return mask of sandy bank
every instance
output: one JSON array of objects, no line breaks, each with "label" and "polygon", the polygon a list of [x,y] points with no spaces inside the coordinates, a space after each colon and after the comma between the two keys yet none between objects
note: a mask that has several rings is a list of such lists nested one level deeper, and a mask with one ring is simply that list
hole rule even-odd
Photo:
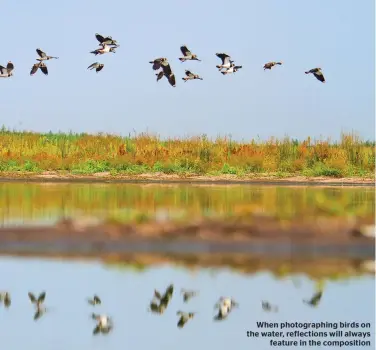
[{"label": "sandy bank", "polygon": [[348,178],[314,177],[297,176],[285,177],[279,177],[274,174],[260,174],[241,177],[234,175],[203,176],[156,173],[125,175],[111,175],[109,172],[97,173],[90,175],[81,175],[50,171],[39,174],[33,173],[22,173],[18,172],[14,173],[0,172],[0,181],[19,181],[42,182],[76,182],[101,183],[105,182],[112,183],[175,183],[220,184],[259,184],[282,185],[320,185],[343,186],[375,186],[375,178],[369,178],[354,177]]}]

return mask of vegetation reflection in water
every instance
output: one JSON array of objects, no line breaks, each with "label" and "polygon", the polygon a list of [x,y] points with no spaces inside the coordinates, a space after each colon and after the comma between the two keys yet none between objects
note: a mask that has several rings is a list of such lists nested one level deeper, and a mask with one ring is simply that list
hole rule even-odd
[{"label": "vegetation reflection in water", "polygon": [[330,215],[339,216],[355,215],[360,216],[370,216],[374,214],[375,208],[374,188],[302,187],[227,185],[184,185],[130,184],[46,184],[24,183],[1,183],[0,188],[0,223],[5,224],[20,220],[25,222],[47,220],[54,220],[62,216],[71,216],[84,215],[122,218],[126,219],[132,217],[136,213],[142,213],[146,215],[164,211],[170,215],[183,216],[237,215],[249,212],[270,214],[283,218],[288,218]]}]

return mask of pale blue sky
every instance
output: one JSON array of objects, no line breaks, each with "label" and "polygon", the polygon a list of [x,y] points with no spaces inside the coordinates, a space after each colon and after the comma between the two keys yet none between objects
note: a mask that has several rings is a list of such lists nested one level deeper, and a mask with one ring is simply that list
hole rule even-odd
[{"label": "pale blue sky", "polygon": [[[211,136],[230,134],[236,138],[283,136],[287,134],[295,138],[327,136],[337,138],[341,132],[354,130],[367,139],[374,139],[374,98],[375,58],[374,1],[370,0],[306,0],[256,0],[212,1],[192,0],[137,1],[129,2],[117,0],[46,1],[2,1],[1,31],[3,36],[3,49],[0,54],[0,65],[12,60],[15,65],[14,77],[0,80],[2,100],[0,123],[12,128],[40,131],[113,132],[125,135],[134,130],[159,133],[163,137],[192,135],[205,133]],[[161,55],[168,58],[177,78],[177,88],[171,88],[165,79],[157,83],[149,61]],[[88,53],[97,47],[95,32],[113,36],[121,45],[116,54],[108,54],[96,57]],[[40,73],[30,78],[29,73],[37,55],[35,51],[37,47],[61,59],[48,62],[50,74],[47,78]],[[219,62],[215,52],[226,52],[244,68],[234,76],[222,76],[214,66]],[[204,61],[182,63],[177,59],[181,54],[179,48],[184,43]],[[303,71],[321,66],[327,81],[324,85]],[[184,83],[181,79],[186,68],[201,75],[205,80]],[[282,60],[285,65],[263,72],[264,62]],[[85,68],[97,60],[106,64],[99,74]]]},{"label": "pale blue sky", "polygon": [[[297,289],[290,279],[278,280],[266,271],[251,275],[243,275],[223,269],[214,274],[207,269],[201,269],[194,273],[184,269],[170,266],[152,267],[141,273],[113,268],[107,268],[98,262],[65,262],[31,259],[0,258],[0,274],[2,278],[2,288],[12,293],[13,303],[7,311],[0,307],[0,338],[4,349],[17,350],[26,348],[30,350],[65,349],[98,350],[103,349],[114,350],[127,348],[142,349],[222,349],[270,349],[268,338],[247,338],[246,330],[256,330],[256,321],[283,322],[340,322],[372,322],[372,329],[352,329],[352,331],[371,331],[371,337],[366,339],[371,341],[374,349],[375,330],[375,281],[373,275],[327,283],[319,307],[312,308],[304,304],[301,300],[310,298],[315,291],[313,282],[301,275],[301,286]],[[146,311],[155,289],[162,290],[173,282],[176,290],[169,306],[163,315],[154,315]],[[220,296],[233,296],[240,304],[224,322],[212,322],[215,311],[213,307]],[[106,313],[113,317],[114,325],[113,333],[108,336],[93,337],[91,333],[96,323],[89,316],[93,312]],[[47,291],[46,305],[51,311],[37,322],[33,321],[34,310],[27,296],[28,290],[37,293]],[[178,310],[198,313],[182,330],[176,327]],[[181,288],[198,290],[200,294],[185,305],[180,295]],[[260,305],[263,299],[279,306],[279,313],[264,313]],[[93,309],[84,300],[95,293],[102,297],[102,305]],[[361,347],[344,346],[340,349],[360,349]],[[287,347],[275,347],[275,349],[284,349]]]}]

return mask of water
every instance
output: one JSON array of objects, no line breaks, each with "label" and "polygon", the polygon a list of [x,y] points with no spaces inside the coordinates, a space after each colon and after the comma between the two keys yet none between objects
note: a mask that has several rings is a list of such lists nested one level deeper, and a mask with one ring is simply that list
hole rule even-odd
[{"label": "water", "polygon": [[[336,253],[319,259],[320,254],[303,259],[293,255],[278,256],[273,254],[259,256],[224,253],[210,254],[191,251],[189,255],[183,249],[179,254],[163,252],[112,252],[100,257],[91,251],[91,257],[78,256],[74,259],[65,252],[60,253],[65,259],[47,258],[48,252],[42,251],[29,258],[18,256],[0,256],[0,289],[11,292],[12,304],[8,310],[0,304],[0,347],[9,350],[50,350],[77,349],[84,350],[109,349],[182,349],[203,348],[270,349],[270,338],[248,338],[247,331],[260,331],[255,324],[259,321],[278,322],[339,322],[371,322],[371,329],[354,329],[371,332],[372,349],[375,343],[375,278],[371,261],[366,262]],[[0,183],[0,226],[19,225],[50,224],[63,216],[130,217],[135,213],[155,214],[166,210],[170,216],[183,214],[189,217],[234,215],[246,212],[265,213],[288,219],[311,217],[355,215],[369,217],[375,214],[374,188],[251,186],[234,185],[226,186],[99,184]],[[164,315],[154,315],[147,311],[154,289],[163,291],[172,282],[176,288],[171,302]],[[240,305],[223,322],[214,322],[214,305],[220,296],[233,296]],[[92,312],[106,313],[112,317],[115,327],[109,335],[92,336],[95,323],[90,317]],[[39,293],[43,290],[47,291],[46,306],[51,309],[38,321],[33,321],[34,309],[28,299],[27,292]],[[324,283],[322,300],[316,308],[305,305],[302,300],[311,298],[320,282]],[[198,313],[182,330],[177,328],[178,310]],[[185,305],[180,294],[180,288],[198,290],[200,294]],[[279,307],[279,313],[269,313],[262,311],[261,300],[266,300]],[[102,305],[93,308],[84,300],[96,293],[102,298]],[[360,346],[344,346],[340,349],[356,349]]]},{"label": "water", "polygon": [[166,211],[172,216],[186,215],[190,217],[205,215],[234,215],[245,212],[254,212],[271,214],[283,218],[307,217],[316,216],[342,216],[350,214],[365,216],[374,215],[375,209],[374,187],[325,187],[293,186],[206,185],[114,184],[76,184],[30,183],[7,183],[0,183],[0,226],[17,225],[28,225],[44,223],[48,224],[52,223],[62,216],[75,216],[79,215],[101,217],[106,217],[110,216],[124,218],[129,217],[136,212],[151,214]]},{"label": "water", "polygon": [[[269,272],[261,270],[252,274],[243,274],[223,268],[216,269],[202,268],[191,270],[171,265],[150,265],[147,269],[140,271],[128,269],[114,268],[99,261],[66,261],[2,257],[0,261],[1,288],[9,291],[12,296],[12,304],[9,309],[0,308],[0,336],[2,348],[10,350],[78,349],[82,350],[105,349],[180,349],[205,348],[226,349],[230,347],[238,349],[269,349],[269,338],[247,338],[246,331],[257,330],[256,321],[283,322],[303,321],[308,322],[324,321],[332,322],[345,321],[372,322],[371,335],[367,340],[371,340],[374,348],[375,286],[374,275],[350,276],[344,280],[334,281],[327,280],[324,286],[324,293],[320,304],[315,308],[305,305],[301,300],[310,298],[315,290],[315,283],[305,275],[298,275],[294,284],[291,278],[278,279]],[[147,311],[154,289],[162,290],[174,282],[175,291],[171,302],[164,315],[154,315]],[[220,295],[234,297],[239,303],[239,308],[234,310],[225,321],[213,322],[215,313],[213,307]],[[92,336],[95,323],[89,316],[93,312],[106,313],[112,317],[115,326],[111,334]],[[37,293],[46,290],[46,307],[51,308],[38,322],[33,320],[34,309],[27,297],[28,290]],[[183,329],[177,329],[177,310],[197,312],[195,318],[189,321]],[[180,295],[180,288],[198,290],[200,294],[184,304]],[[279,307],[279,313],[265,313],[261,307],[261,300],[267,300]],[[94,308],[86,303],[85,299],[95,293],[101,297],[103,304]]]}]

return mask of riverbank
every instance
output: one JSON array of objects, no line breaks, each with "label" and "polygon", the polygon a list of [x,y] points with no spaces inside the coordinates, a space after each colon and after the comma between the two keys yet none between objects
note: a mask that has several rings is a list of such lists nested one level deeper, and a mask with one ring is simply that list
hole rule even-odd
[{"label": "riverbank", "polygon": [[29,182],[70,183],[167,183],[223,184],[237,184],[282,185],[315,185],[344,186],[375,186],[375,177],[350,177],[336,178],[325,176],[306,176],[290,175],[282,176],[279,174],[263,174],[245,175],[241,176],[229,174],[221,175],[213,175],[173,174],[167,174],[159,172],[153,173],[131,174],[113,174],[110,172],[102,172],[90,174],[73,174],[65,171],[48,171],[40,173],[24,172],[0,172],[0,182],[25,181]]}]

